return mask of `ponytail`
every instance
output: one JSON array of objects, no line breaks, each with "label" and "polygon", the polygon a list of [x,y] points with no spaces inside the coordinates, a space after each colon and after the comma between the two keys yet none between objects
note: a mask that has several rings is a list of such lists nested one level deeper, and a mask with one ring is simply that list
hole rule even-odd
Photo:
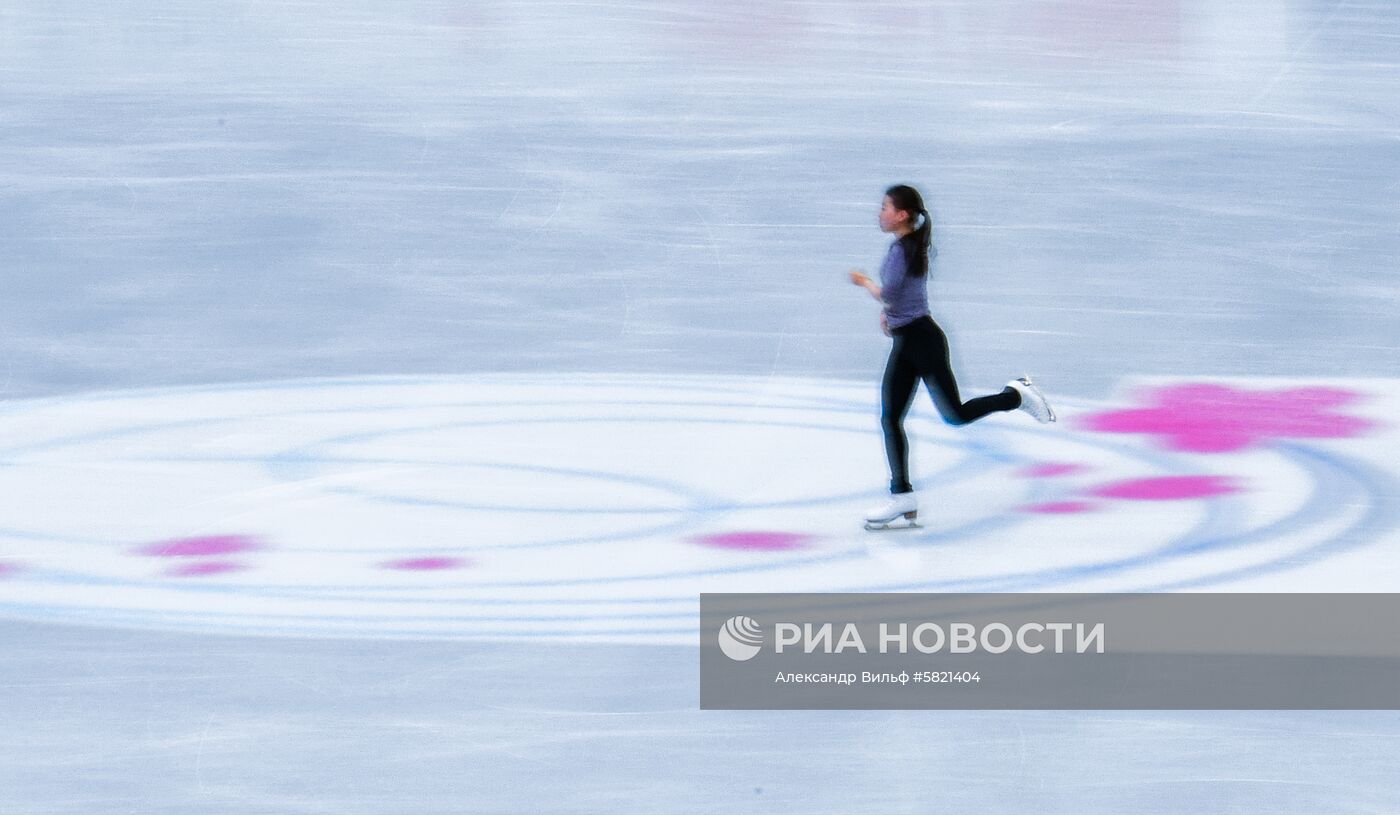
[{"label": "ponytail", "polygon": [[926,210],[921,208],[918,214],[919,218],[918,225],[913,232],[902,240],[904,250],[907,261],[907,274],[912,277],[922,277],[927,274],[931,253],[931,217]]},{"label": "ponytail", "polygon": [[911,186],[896,185],[885,192],[896,209],[909,213],[915,220],[915,230],[899,240],[907,262],[906,273],[909,277],[922,277],[927,274],[930,258],[937,253],[933,252],[931,240],[932,220],[918,191]]}]

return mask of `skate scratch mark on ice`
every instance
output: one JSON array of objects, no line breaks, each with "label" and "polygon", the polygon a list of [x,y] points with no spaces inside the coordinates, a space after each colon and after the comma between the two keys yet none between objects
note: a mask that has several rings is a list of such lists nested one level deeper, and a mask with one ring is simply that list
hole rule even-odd
[{"label": "skate scratch mark on ice", "polygon": [[0,689],[71,688],[104,687],[122,684],[146,684],[158,682],[181,683],[196,680],[221,680],[230,682],[244,678],[245,674],[210,674],[202,675],[180,674],[165,676],[139,676],[105,677],[82,680],[50,682],[28,682],[0,684]]},{"label": "skate scratch mark on ice", "polygon": [[692,201],[689,205],[691,210],[695,213],[706,234],[710,250],[714,257],[716,268],[723,267],[723,260],[719,250],[719,244],[710,223],[698,206],[697,207]]},{"label": "skate scratch mark on ice", "polygon": [[819,229],[826,230],[831,229],[868,230],[869,227],[862,224],[855,225],[848,223],[775,223],[743,222],[717,222],[713,225],[728,228],[752,228],[775,229]]},{"label": "skate scratch mark on ice", "polygon": [[506,215],[512,208],[519,197],[524,191],[523,189],[517,189],[508,203],[500,212],[492,225],[499,227]]},{"label": "skate scratch mark on ice", "polygon": [[1301,43],[1289,53],[1283,64],[1276,73],[1259,92],[1252,96],[1245,104],[1249,106],[1256,103],[1272,92],[1279,82],[1296,64],[1298,55],[1311,46],[1321,32],[1328,28],[1342,7],[1350,4],[1350,0],[1338,0],[1326,17]]},{"label": "skate scratch mark on ice", "polygon": [[486,704],[484,708],[510,713],[536,715],[556,716],[603,717],[634,716],[683,714],[688,714],[693,711],[688,708],[678,708],[655,710],[617,711],[596,711],[509,707],[500,705]]},{"label": "skate scratch mark on ice", "polygon": [[[331,695],[328,691],[297,678],[284,671],[267,671],[264,666],[256,669],[266,676],[273,676],[292,685],[298,686],[324,697],[328,697]],[[257,671],[254,670],[254,666],[249,665],[248,675],[254,675]]]},{"label": "skate scratch mark on ice", "polygon": [[773,355],[772,365],[767,376],[771,379],[776,377],[781,356],[785,342],[789,332],[784,329],[779,336],[778,343]]},{"label": "skate scratch mark on ice", "polygon": [[204,782],[202,763],[204,748],[209,736],[216,714],[211,712],[206,722],[196,747],[195,764],[195,775],[198,788],[201,794],[207,794],[207,788]]},{"label": "skate scratch mark on ice", "polygon": [[568,192],[568,187],[563,187],[558,191],[556,205],[554,209],[541,225],[530,233],[531,235],[543,232],[548,229],[562,209],[563,202]]}]

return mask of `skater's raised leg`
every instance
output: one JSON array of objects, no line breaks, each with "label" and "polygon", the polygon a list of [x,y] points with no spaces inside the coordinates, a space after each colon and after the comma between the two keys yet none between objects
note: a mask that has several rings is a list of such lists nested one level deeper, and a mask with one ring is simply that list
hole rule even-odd
[{"label": "skater's raised leg", "polygon": [[1001,393],[975,398],[963,403],[951,366],[948,342],[945,332],[931,319],[926,318],[910,325],[906,332],[918,335],[918,343],[911,343],[911,350],[915,356],[915,362],[939,412],[948,423],[955,425],[968,424],[992,413],[1015,410],[1022,405],[1022,396],[1009,385]]}]

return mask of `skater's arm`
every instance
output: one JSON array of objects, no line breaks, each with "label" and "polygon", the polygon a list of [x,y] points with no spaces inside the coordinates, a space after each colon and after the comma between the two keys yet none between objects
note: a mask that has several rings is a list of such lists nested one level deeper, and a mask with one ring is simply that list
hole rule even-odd
[{"label": "skater's arm", "polygon": [[861,287],[865,289],[877,300],[882,300],[882,292],[881,287],[862,271],[857,269],[852,269],[849,274],[850,280],[853,284]]},{"label": "skater's arm", "polygon": [[[863,287],[878,301],[884,304],[881,287],[873,282],[866,274],[859,270],[850,270],[850,279],[853,284]],[[882,332],[887,336],[891,336],[888,324],[888,315],[883,308],[880,315],[880,321]]]}]

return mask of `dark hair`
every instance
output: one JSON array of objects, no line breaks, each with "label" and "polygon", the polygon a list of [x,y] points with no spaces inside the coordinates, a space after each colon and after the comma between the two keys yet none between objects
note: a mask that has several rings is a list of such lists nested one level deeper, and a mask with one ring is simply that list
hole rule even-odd
[{"label": "dark hair", "polygon": [[917,222],[919,216],[923,217],[922,223],[918,225],[914,232],[900,239],[907,263],[907,275],[911,277],[921,277],[927,274],[931,252],[931,218],[926,209],[920,193],[913,187],[906,185],[897,185],[888,189],[885,194],[889,197],[895,209],[909,213],[912,223]]}]

